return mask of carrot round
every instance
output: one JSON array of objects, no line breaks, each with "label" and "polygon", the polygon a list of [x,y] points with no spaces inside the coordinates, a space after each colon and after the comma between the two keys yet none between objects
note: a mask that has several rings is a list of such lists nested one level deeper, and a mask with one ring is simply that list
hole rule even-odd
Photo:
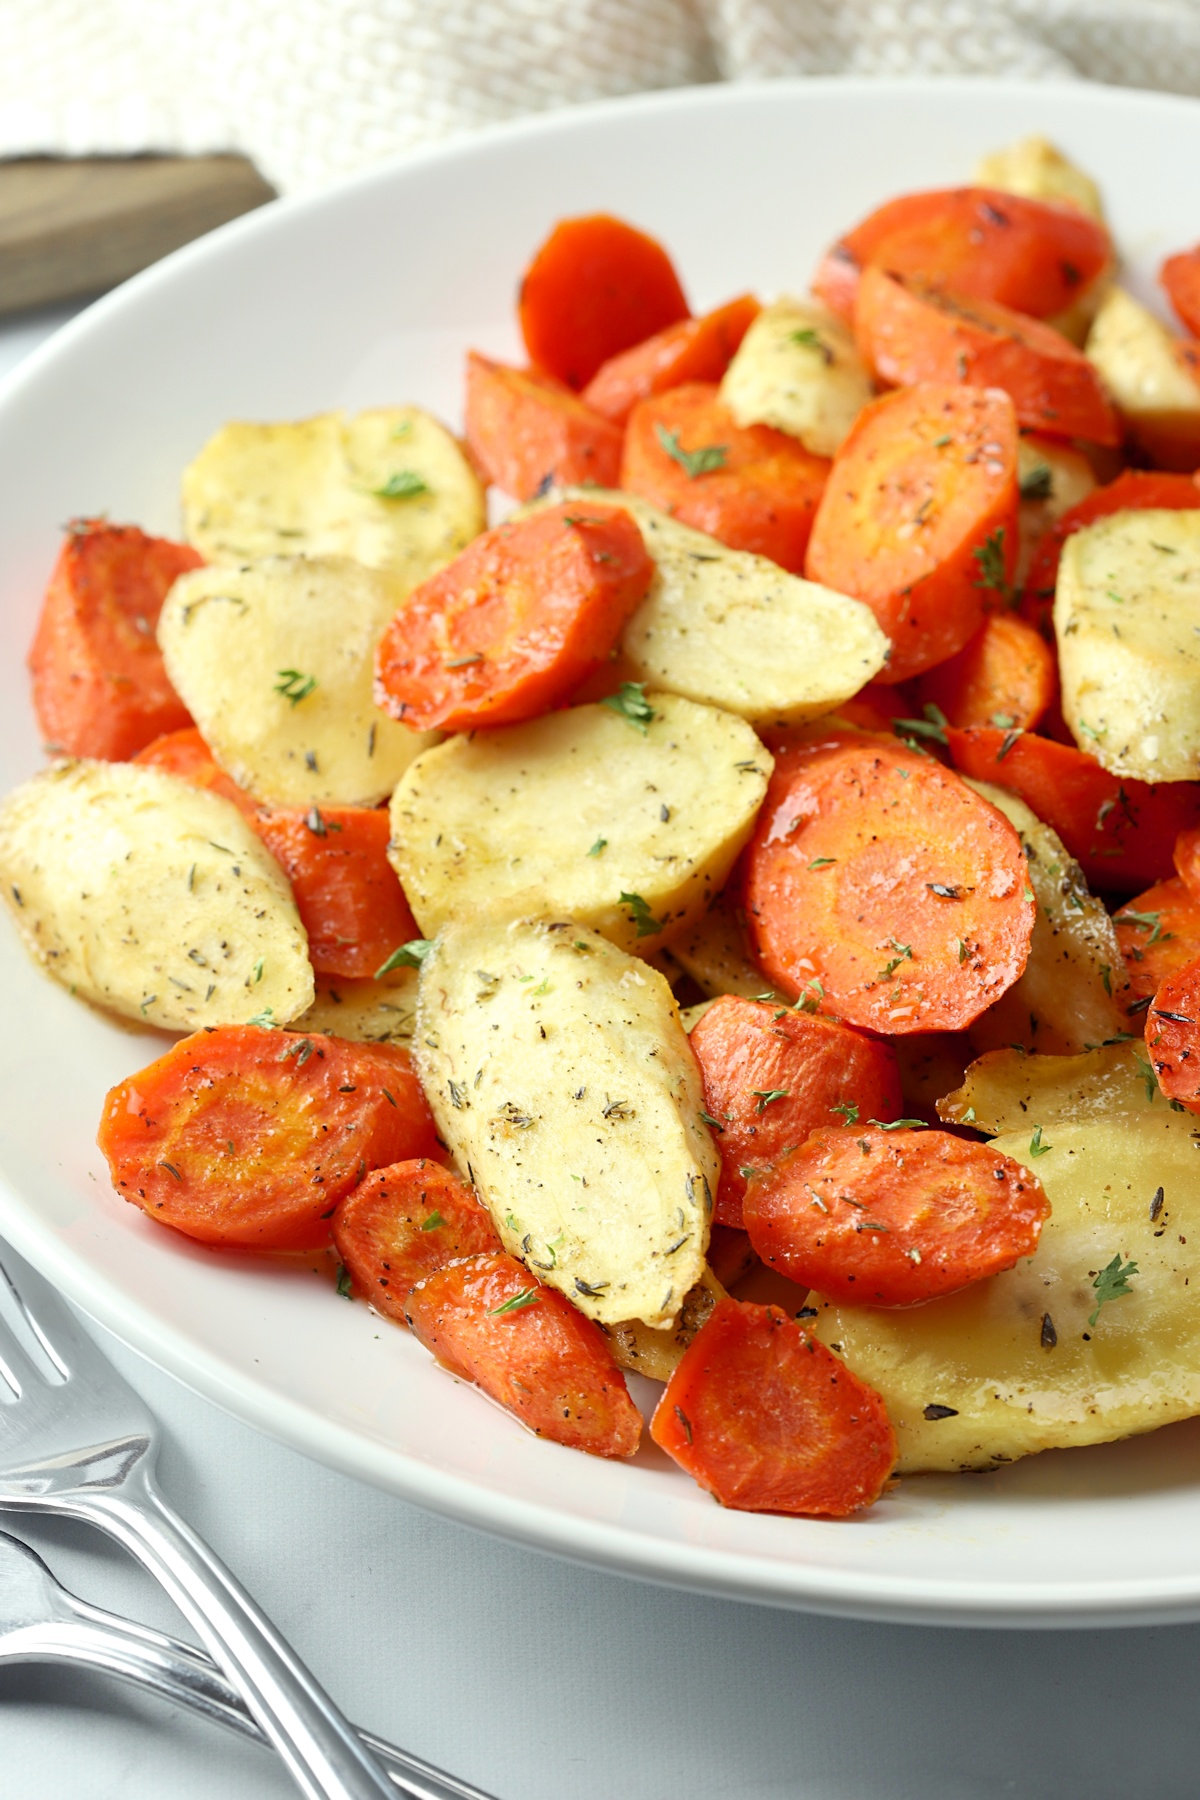
[{"label": "carrot round", "polygon": [[983,622],[986,593],[1009,587],[1017,553],[1017,426],[1011,400],[998,391],[934,385],[905,388],[875,401],[863,409],[837,455],[812,530],[804,572],[812,579],[866,602],[893,643],[884,681],[897,682],[927,670],[961,649]]},{"label": "carrot round", "polygon": [[747,1181],[753,1171],[765,1168],[820,1126],[870,1118],[894,1120],[902,1110],[900,1078],[893,1048],[837,1021],[728,995],[718,998],[693,1028],[689,1040],[703,1077],[706,1112],[722,1162],[714,1216],[721,1225],[740,1226]]},{"label": "carrot round", "polygon": [[655,239],[611,215],[596,214],[561,220],[535,254],[520,283],[518,307],[520,327],[531,362],[576,390],[584,388],[604,362],[690,315],[687,301],[670,257]]},{"label": "carrot round", "polygon": [[904,276],[920,277],[973,297],[993,300],[1036,318],[1051,318],[1068,310],[1112,261],[1111,242],[1103,225],[1074,208],[980,187],[910,193],[883,204],[834,245],[819,264],[813,283],[814,292],[847,319],[851,316],[861,271],[872,263]]},{"label": "carrot round", "polygon": [[917,692],[921,705],[935,704],[953,727],[993,726],[1005,730],[1034,728],[1053,704],[1057,691],[1057,668],[1053,650],[1035,627],[1013,613],[993,611],[961,651],[918,679]]},{"label": "carrot round", "polygon": [[581,397],[591,409],[618,425],[624,425],[635,402],[689,382],[719,383],[746,333],[760,309],[758,302],[748,295],[737,298],[701,317],[682,320],[605,362],[589,382]]},{"label": "carrot round", "polygon": [[1109,774],[1090,756],[1073,746],[1029,733],[993,728],[947,729],[946,736],[952,760],[961,773],[1014,791],[1061,839],[1095,888],[1136,889],[1170,876],[1175,841],[1181,831],[1200,822],[1200,782],[1173,782],[1154,785]]},{"label": "carrot round", "polygon": [[192,728],[157,739],[133,760],[161,768],[234,801],[287,876],[308,938],[310,959],[317,973],[353,977],[372,976],[397,946],[420,935],[387,853],[390,830],[387,811],[358,807],[271,808],[258,804],[219,767],[199,732]]},{"label": "carrot round", "polygon": [[934,1299],[1009,1268],[1033,1251],[1050,1208],[1039,1182],[1025,1167],[984,1144],[936,1130],[879,1130],[824,1127],[750,1184],[744,1204],[745,1225],[758,1256],[786,1276],[840,1303],[900,1307]]},{"label": "carrot round", "polygon": [[599,1327],[576,1311],[558,1290],[543,1285],[511,1255],[499,1250],[452,1263],[413,1286],[404,1311],[409,1328],[446,1369],[481,1388],[539,1436],[597,1455],[626,1458],[638,1449],[643,1423]]},{"label": "carrot round", "polygon": [[471,352],[467,360],[465,435],[469,449],[486,480],[517,500],[528,501],[547,485],[571,486],[590,482],[610,489],[618,484],[623,434],[609,419],[603,418],[566,386],[543,374],[506,367]]},{"label": "carrot round", "polygon": [[1200,1114],[1200,961],[1198,957],[1167,978],[1155,994],[1148,1010],[1145,1032],[1146,1042],[1162,1093],[1191,1112]]},{"label": "carrot round", "polygon": [[608,655],[648,587],[655,570],[636,525],[626,511],[589,502],[573,502],[503,524],[477,538],[457,558],[414,591],[383,633],[376,656],[376,698],[385,711],[420,729],[464,730],[531,719],[561,704]]},{"label": "carrot round", "polygon": [[305,1250],[329,1243],[332,1209],[372,1168],[436,1152],[436,1131],[407,1052],[399,1048],[243,1025],[207,1029],[185,1038],[152,1064],[114,1087],[106,1098],[98,1139],[118,1192],[156,1220],[202,1242],[252,1250]]},{"label": "carrot round", "polygon": [[1200,246],[1169,256],[1161,265],[1159,278],[1174,310],[1191,337],[1200,338]]},{"label": "carrot round", "polygon": [[776,1305],[761,1306],[725,1298],[719,1301],[673,1372],[651,1421],[652,1439],[723,1506],[743,1510],[841,1518],[873,1502],[882,1491],[897,1457],[895,1438],[880,1396]]},{"label": "carrot round", "polygon": [[[1147,1002],[1169,978],[1200,956],[1200,900],[1185,881],[1177,875],[1126,901],[1112,917],[1134,1004]],[[1195,832],[1183,834],[1179,842],[1196,837]],[[1175,860],[1179,863],[1179,845]]]},{"label": "carrot round", "polygon": [[766,426],[739,427],[719,399],[716,384],[692,382],[639,402],[630,414],[626,430],[620,485],[733,548],[764,555],[793,573],[801,571],[817,505],[831,466],[826,459],[813,456],[794,437]]},{"label": "carrot round", "polygon": [[449,1263],[502,1248],[490,1216],[471,1190],[446,1168],[426,1159],[412,1159],[373,1171],[337,1206],[332,1219],[332,1238],[356,1291],[389,1318],[405,1325],[405,1304],[412,1287]]},{"label": "carrot round", "polygon": [[1038,540],[1025,580],[1021,605],[1022,616],[1042,629],[1045,635],[1053,636],[1051,618],[1059,565],[1064,544],[1077,531],[1103,517],[1125,510],[1157,509],[1188,510],[1200,507],[1200,490],[1190,475],[1126,469],[1112,481],[1094,490],[1052,523]]},{"label": "carrot round", "polygon": [[155,737],[191,724],[190,715],[171,685],[156,642],[155,629],[163,602],[176,577],[201,565],[201,557],[187,545],[149,536],[136,527],[113,527],[99,519],[82,519],[71,523],[50,580],[28,658],[35,710],[44,740],[58,753],[112,760],[127,760]]},{"label": "carrot round", "polygon": [[859,348],[880,382],[892,386],[961,381],[972,386],[1001,389],[1011,397],[1021,426],[1047,434],[1115,446],[1122,436],[1117,416],[1090,361],[1051,326],[994,302],[969,297],[910,278],[907,282],[881,268],[864,269],[857,291],[854,320]]},{"label": "carrot round", "polygon": [[778,761],[746,855],[745,897],[750,931],[759,962],[780,992],[806,997],[855,1025],[889,1035],[960,1029],[971,1022],[1018,979],[1027,961],[1036,908],[1019,839],[1006,819],[936,761],[879,738],[832,731],[788,752]]}]

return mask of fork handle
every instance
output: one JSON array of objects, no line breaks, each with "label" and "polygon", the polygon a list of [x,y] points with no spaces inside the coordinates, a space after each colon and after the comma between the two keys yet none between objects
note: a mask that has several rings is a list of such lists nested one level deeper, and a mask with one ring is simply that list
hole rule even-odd
[{"label": "fork handle", "polygon": [[248,1708],[309,1800],[394,1800],[394,1788],[347,1721],[235,1577],[160,1494],[144,1461],[137,1463],[114,1487],[82,1496],[82,1510],[141,1561],[160,1582],[242,1694]]}]

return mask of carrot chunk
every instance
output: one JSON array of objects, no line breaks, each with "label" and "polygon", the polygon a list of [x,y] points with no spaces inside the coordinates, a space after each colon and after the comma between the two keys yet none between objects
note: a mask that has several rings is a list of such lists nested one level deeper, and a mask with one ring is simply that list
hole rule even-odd
[{"label": "carrot chunk", "polygon": [[[1200,900],[1187,884],[1177,875],[1130,899],[1112,917],[1128,980],[1134,1003],[1143,1002],[1140,1011],[1166,981],[1200,956]],[[1180,844],[1198,835],[1193,832],[1181,834]],[[1181,861],[1177,844],[1175,861]]]},{"label": "carrot chunk", "polygon": [[405,1304],[413,1286],[452,1262],[500,1249],[500,1242],[490,1216],[471,1190],[443,1166],[425,1159],[413,1159],[375,1170],[339,1203],[332,1220],[332,1238],[356,1291],[389,1318],[406,1325]]},{"label": "carrot chunk", "polygon": [[892,655],[882,680],[897,683],[934,666],[960,650],[982,624],[986,591],[1011,583],[1017,551],[1017,423],[1011,400],[1001,392],[950,386],[915,386],[883,397],[863,409],[837,455],[811,532],[805,572],[812,579],[866,602],[892,641]]},{"label": "carrot chunk", "polygon": [[558,706],[608,657],[624,625],[647,591],[655,569],[632,517],[618,508],[578,502],[560,505],[484,533],[448,565],[416,589],[383,633],[376,658],[376,700],[387,712],[421,729],[464,730],[527,720]]},{"label": "carrot chunk", "polygon": [[1148,1010],[1146,1028],[1146,1042],[1162,1093],[1191,1112],[1200,1114],[1200,959],[1194,959],[1170,976],[1157,991]]},{"label": "carrot chunk", "polygon": [[118,1192],[154,1219],[202,1242],[255,1250],[302,1250],[330,1242],[330,1216],[338,1201],[372,1168],[436,1152],[436,1131],[407,1052],[399,1048],[243,1025],[208,1029],[185,1038],[152,1064],[114,1087],[106,1098],[98,1139]]},{"label": "carrot chunk", "polygon": [[737,298],[701,317],[682,320],[605,362],[586,387],[582,396],[587,405],[618,425],[623,425],[636,402],[686,383],[719,383],[746,333],[760,309],[758,302],[748,295]]},{"label": "carrot chunk", "polygon": [[643,1423],[599,1327],[576,1311],[560,1292],[542,1284],[514,1258],[499,1250],[452,1263],[418,1283],[407,1296],[406,1319],[411,1330],[445,1368],[480,1387],[538,1435],[596,1455],[627,1458],[637,1450]]},{"label": "carrot chunk", "polygon": [[894,1049],[840,1022],[728,995],[718,998],[692,1030],[690,1042],[704,1081],[705,1109],[723,1162],[714,1215],[721,1225],[742,1226],[742,1203],[750,1174],[773,1163],[788,1148],[803,1142],[817,1127],[872,1118],[895,1120],[902,1106],[899,1072]]},{"label": "carrot chunk", "polygon": [[824,1127],[749,1185],[744,1208],[747,1231],[760,1258],[789,1277],[840,1303],[900,1307],[934,1299],[1009,1268],[1033,1251],[1051,1207],[1038,1181],[1025,1167],[987,1145],[936,1130],[863,1130]]},{"label": "carrot chunk", "polygon": [[293,808],[263,809],[252,822],[260,838],[287,874],[308,939],[310,959],[316,972],[353,978],[371,976],[397,947],[421,936],[399,881],[387,858],[390,827],[387,811],[353,806],[313,808],[306,810]]},{"label": "carrot chunk", "polygon": [[673,1371],[649,1427],[654,1441],[724,1506],[741,1510],[843,1517],[877,1500],[897,1459],[894,1435],[880,1396],[776,1306],[763,1306],[722,1298]]},{"label": "carrot chunk", "polygon": [[750,930],[759,961],[779,991],[816,1000],[854,1025],[889,1035],[959,1029],[969,1024],[1018,979],[1026,964],[1036,909],[1018,836],[1005,818],[934,760],[875,737],[832,731],[786,752],[777,763],[746,856],[745,896]]},{"label": "carrot chunk", "polygon": [[395,948],[420,935],[398,879],[386,856],[390,829],[387,811],[358,807],[271,808],[258,804],[219,767],[199,732],[192,728],[157,739],[135,758],[232,799],[287,875],[309,942],[309,956],[317,973],[354,977],[372,976]]},{"label": "carrot chunk", "polygon": [[520,283],[518,308],[520,326],[528,355],[536,366],[577,390],[584,388],[604,362],[690,315],[689,307],[670,257],[655,239],[611,215],[597,214],[561,220],[533,257]]},{"label": "carrot chunk", "polygon": [[719,399],[716,384],[693,382],[639,402],[628,416],[620,485],[731,547],[763,555],[791,572],[801,572],[817,505],[830,469],[828,460],[811,455],[794,437],[766,426],[739,427]]},{"label": "carrot chunk", "polygon": [[920,704],[937,706],[951,725],[958,727],[994,726],[1004,730],[1034,728],[1053,704],[1057,691],[1057,669],[1053,650],[1033,625],[1009,612],[992,612],[960,652],[918,679],[917,692]]},{"label": "carrot chunk", "polygon": [[1109,774],[1093,758],[1077,748],[1028,733],[989,728],[946,729],[951,759],[962,774],[1014,791],[1059,836],[1093,887],[1132,890],[1167,878],[1171,873],[1174,844],[1181,831],[1200,822],[1200,782],[1173,782],[1154,785]]},{"label": "carrot chunk", "polygon": [[1161,265],[1159,278],[1173,308],[1184,327],[1193,338],[1200,337],[1200,247],[1171,255]]},{"label": "carrot chunk", "polygon": [[906,281],[875,266],[863,271],[855,303],[855,331],[860,350],[880,382],[892,386],[961,381],[972,386],[1001,389],[1011,397],[1020,425],[1047,434],[1115,446],[1122,436],[1117,416],[1090,361],[1052,327],[994,302],[972,298],[910,278]]},{"label": "carrot chunk", "polygon": [[124,761],[158,735],[190,725],[190,716],[170,683],[155,638],[155,628],[165,596],[178,575],[201,565],[201,557],[187,545],[149,536],[134,526],[114,527],[99,519],[75,521],[69,529],[47,590],[28,661],[33,683],[33,701],[43,738],[57,750],[82,757]]},{"label": "carrot chunk", "polygon": [[1053,634],[1051,619],[1059,565],[1064,544],[1077,531],[1103,517],[1125,510],[1154,509],[1189,510],[1200,506],[1200,490],[1190,475],[1125,469],[1116,479],[1094,490],[1052,523],[1039,539],[1026,576],[1021,604],[1022,616],[1039,627],[1050,638]]},{"label": "carrot chunk", "polygon": [[1069,309],[1112,261],[1111,241],[1103,225],[1074,208],[981,187],[911,193],[885,203],[842,238],[825,254],[813,281],[814,292],[848,320],[852,314],[860,273],[873,264],[904,276],[917,276],[976,298],[993,300],[1036,318],[1051,318]]},{"label": "carrot chunk", "polygon": [[562,384],[543,374],[506,367],[471,352],[467,360],[465,434],[468,446],[486,480],[518,500],[529,501],[547,484],[566,486],[590,482],[610,489],[618,484],[622,447],[622,432]]}]

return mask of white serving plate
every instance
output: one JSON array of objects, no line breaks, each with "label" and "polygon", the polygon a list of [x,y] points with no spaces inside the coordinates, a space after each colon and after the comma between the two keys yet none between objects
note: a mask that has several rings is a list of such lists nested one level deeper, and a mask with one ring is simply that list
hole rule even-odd
[{"label": "white serving plate", "polygon": [[[948,81],[898,84],[817,81],[669,92],[528,121],[432,152],[304,202],[267,208],[182,251],[101,301],[28,360],[0,398],[0,788],[27,777],[41,760],[22,665],[63,521],[97,511],[170,534],[178,530],[178,471],[225,418],[282,419],[334,407],[415,401],[457,421],[464,348],[517,356],[512,300],[522,263],[559,215],[612,209],[665,239],[698,309],[740,292],[802,288],[820,249],[875,204],[900,190],[965,181],[976,154],[1033,130],[1048,134],[1100,179],[1118,239],[1144,296],[1162,253],[1200,238],[1192,175],[1200,160],[1200,103],[1127,91]],[[1115,1446],[1042,1455],[990,1476],[909,1479],[867,1514],[842,1524],[722,1511],[650,1445],[630,1465],[605,1463],[541,1442],[441,1371],[406,1334],[334,1293],[328,1270],[214,1254],[160,1228],[113,1195],[93,1138],[105,1089],[158,1053],[163,1041],[84,1009],[29,966],[6,920],[0,931],[0,1229],[87,1311],[157,1363],[243,1418],[330,1464],[457,1519],[612,1570],[761,1602],[897,1620],[1011,1624],[1150,1621],[1200,1618],[1200,1421]]]}]

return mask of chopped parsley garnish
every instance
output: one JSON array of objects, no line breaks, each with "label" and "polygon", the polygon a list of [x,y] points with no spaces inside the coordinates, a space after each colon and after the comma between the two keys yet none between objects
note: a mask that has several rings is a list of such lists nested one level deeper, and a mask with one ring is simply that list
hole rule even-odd
[{"label": "chopped parsley garnish", "polygon": [[635,925],[637,938],[657,934],[664,929],[666,921],[657,919],[651,914],[648,904],[641,895],[622,891],[619,896],[619,903],[629,909]]},{"label": "chopped parsley garnish", "polygon": [[830,1110],[841,1115],[847,1127],[851,1127],[858,1123],[860,1114],[858,1104],[851,1102],[841,1102],[832,1106]]},{"label": "chopped parsley garnish", "polygon": [[410,470],[401,470],[393,473],[380,485],[370,489],[371,494],[378,498],[391,500],[411,498],[430,491],[427,483],[420,475]]},{"label": "chopped parsley garnish", "polygon": [[632,682],[623,682],[615,695],[607,696],[600,704],[617,713],[645,735],[648,730],[648,724],[658,715],[646,699],[644,683]]},{"label": "chopped parsley garnish", "polygon": [[315,690],[318,684],[316,678],[293,669],[277,670],[277,679],[274,692],[286,698],[293,707],[307,697]]},{"label": "chopped parsley garnish", "polygon": [[790,1096],[790,1090],[772,1089],[768,1090],[750,1090],[757,1099],[756,1111],[761,1116],[768,1104]]},{"label": "chopped parsley garnish", "polygon": [[1166,941],[1174,934],[1162,932],[1160,912],[1139,911],[1129,906],[1114,914],[1114,923],[1126,923],[1140,930],[1148,931],[1151,935],[1146,939],[1147,947],[1161,941]]},{"label": "chopped parsley garnish", "polygon": [[1105,1267],[1093,1278],[1092,1285],[1097,1295],[1097,1304],[1088,1319],[1089,1327],[1094,1326],[1103,1306],[1112,1300],[1129,1295],[1132,1291],[1129,1285],[1129,1278],[1139,1273],[1138,1265],[1133,1261],[1123,1264],[1121,1256],[1118,1252]]},{"label": "chopped parsley garnish", "polygon": [[274,1010],[270,1005],[262,1009],[247,1021],[248,1025],[266,1028],[275,1027]]},{"label": "chopped parsley garnish", "polygon": [[1030,1142],[1029,1153],[1035,1159],[1049,1152],[1053,1146],[1043,1141],[1043,1129],[1040,1124],[1036,1127]]},{"label": "chopped parsley garnish", "polygon": [[424,1219],[421,1223],[420,1229],[424,1232],[434,1231],[445,1223],[444,1218],[440,1211],[435,1210]]},{"label": "chopped parsley garnish", "polygon": [[655,430],[658,442],[667,455],[679,465],[690,479],[695,479],[704,474],[724,468],[728,455],[728,446],[716,444],[703,446],[691,451],[683,450],[679,440],[679,434],[668,430],[660,423],[656,423]]},{"label": "chopped parsley garnish", "polygon": [[434,940],[414,939],[396,948],[374,973],[374,978],[378,979],[400,967],[408,967],[419,968],[433,946]]},{"label": "chopped parsley garnish", "polygon": [[1051,498],[1053,490],[1053,478],[1050,466],[1044,463],[1039,463],[1030,468],[1026,474],[1019,479],[1020,497],[1025,500],[1046,500]]},{"label": "chopped parsley garnish", "polygon": [[600,855],[607,846],[608,840],[603,837],[598,837],[587,852],[589,857],[596,857]]}]

